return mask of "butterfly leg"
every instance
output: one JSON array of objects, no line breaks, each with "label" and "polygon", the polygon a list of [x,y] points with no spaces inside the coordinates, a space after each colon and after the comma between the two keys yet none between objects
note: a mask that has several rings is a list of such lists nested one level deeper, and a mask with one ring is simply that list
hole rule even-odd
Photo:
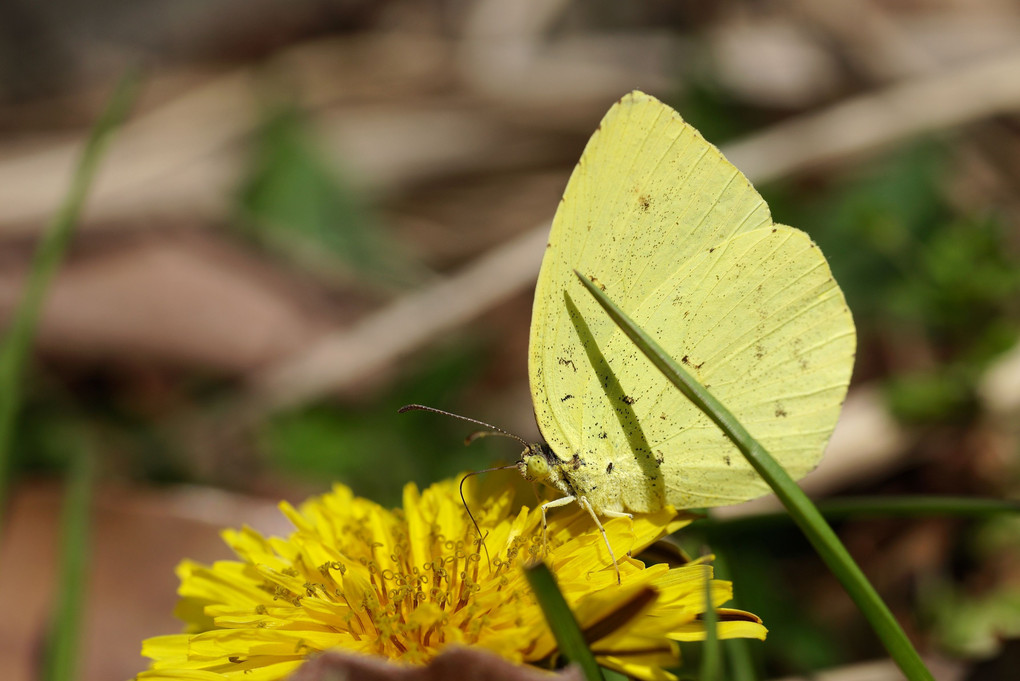
[{"label": "butterfly leg", "polygon": [[[608,518],[627,518],[630,522],[632,545],[635,537],[634,533],[633,514],[629,513],[605,510],[602,514]],[[626,555],[631,556],[631,550],[629,548]]]},{"label": "butterfly leg", "polygon": [[576,500],[574,496],[567,496],[544,503],[540,507],[542,514],[543,540],[543,550],[548,551],[547,521],[547,509],[568,505]]},{"label": "butterfly leg", "polygon": [[[600,532],[607,548],[612,561],[618,585],[622,582],[619,567],[607,535],[597,515],[586,497],[582,496],[577,500],[581,507],[588,511]],[[613,512],[605,513],[604,514],[611,517],[616,517],[622,514],[631,517],[627,514]]]}]

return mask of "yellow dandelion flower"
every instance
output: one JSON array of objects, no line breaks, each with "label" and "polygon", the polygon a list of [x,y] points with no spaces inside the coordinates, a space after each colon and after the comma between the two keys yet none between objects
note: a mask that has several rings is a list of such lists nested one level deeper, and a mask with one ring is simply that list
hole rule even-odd
[{"label": "yellow dandelion flower", "polygon": [[[483,534],[490,559],[479,548],[474,529],[459,498],[456,480],[437,483],[420,493],[413,484],[404,489],[403,509],[389,510],[355,495],[342,484],[296,509],[284,502],[280,509],[298,529],[288,538],[265,538],[250,528],[222,533],[225,540],[242,560],[202,565],[186,560],[178,566],[180,602],[176,614],[188,623],[185,633],[150,638],[143,643],[143,654],[152,659],[151,668],[136,678],[148,680],[270,681],[287,677],[310,655],[335,648],[356,651],[410,664],[426,664],[445,648],[456,644],[484,648],[518,664],[550,660],[557,645],[529,588],[521,566],[544,555],[581,627],[593,637],[592,648],[600,664],[641,679],[673,678],[661,669],[678,661],[677,641],[704,639],[704,629],[699,616],[705,610],[705,582],[713,576],[709,564],[645,565],[631,556],[685,523],[670,508],[651,515],[609,520],[604,526],[619,559],[622,582],[619,586],[604,542],[587,513],[579,511],[550,514],[547,546],[543,544],[541,511],[514,504],[513,488],[489,495],[474,494],[471,506]],[[764,637],[766,630],[755,616],[731,610],[717,626],[720,637]],[[611,615],[651,586],[658,596],[615,626]],[[730,582],[711,580],[711,599],[716,609],[731,597]]]}]

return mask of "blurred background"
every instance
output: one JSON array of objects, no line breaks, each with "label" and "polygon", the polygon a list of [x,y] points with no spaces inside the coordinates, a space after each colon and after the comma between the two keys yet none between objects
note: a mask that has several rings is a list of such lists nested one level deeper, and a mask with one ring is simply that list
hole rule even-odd
[{"label": "blurred background", "polygon": [[[806,229],[825,251],[855,315],[861,344],[847,408],[823,466],[804,483],[816,495],[946,494],[1015,499],[1020,495],[1020,266],[1020,5],[1010,0],[778,0],[774,2],[571,2],[564,0],[177,0],[7,1],[0,5],[0,319],[9,320],[39,235],[62,200],[82,141],[126,66],[144,66],[141,95],[105,160],[78,233],[44,306],[14,441],[14,482],[0,547],[0,666],[8,680],[36,679],[54,598],[62,482],[71,457],[86,449],[97,457],[81,680],[128,678],[143,668],[140,639],[180,629],[172,616],[179,559],[229,559],[217,531],[245,523],[270,534],[289,532],[275,504],[320,492],[337,480],[386,505],[397,505],[405,482],[423,483],[518,456],[514,442],[488,439],[463,448],[470,425],[422,413],[395,415],[403,403],[420,402],[467,415],[536,439],[525,365],[532,295],[547,228],[570,171],[606,108],[630,89],[643,89],[673,105],[757,184],[778,221]],[[1014,516],[985,520],[864,518],[837,524],[841,535],[941,679],[1010,679],[1020,664],[1020,526]],[[783,521],[754,526],[740,519],[771,507],[767,501],[719,511],[717,526],[691,535],[725,555],[740,605],[764,617],[771,636],[754,650],[763,679],[835,668],[835,678],[898,678],[885,666],[861,666],[884,656],[868,627],[798,533]]]}]

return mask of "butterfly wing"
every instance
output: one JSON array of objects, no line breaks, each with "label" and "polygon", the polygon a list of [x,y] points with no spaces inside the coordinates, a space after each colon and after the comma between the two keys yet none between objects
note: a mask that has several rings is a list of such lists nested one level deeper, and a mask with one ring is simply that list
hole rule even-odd
[{"label": "butterfly wing", "polygon": [[573,484],[599,510],[652,511],[668,503],[684,508],[732,503],[757,496],[768,490],[723,433],[672,386],[614,325],[575,278],[574,269],[589,277],[695,375],[798,478],[814,467],[834,426],[852,369],[855,339],[851,315],[819,249],[800,230],[773,224],[766,204],[742,174],[671,109],[650,96],[635,91],[611,108],[588,144],[571,177],[553,224],[536,291],[530,341],[529,372],[536,415],[542,434],[560,460],[580,462]]}]

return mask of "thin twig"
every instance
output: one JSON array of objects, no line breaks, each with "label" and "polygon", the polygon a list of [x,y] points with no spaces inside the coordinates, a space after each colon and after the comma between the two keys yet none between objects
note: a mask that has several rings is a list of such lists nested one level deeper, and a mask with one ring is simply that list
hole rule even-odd
[{"label": "thin twig", "polygon": [[246,412],[251,409],[260,414],[308,401],[355,382],[390,364],[394,359],[426,343],[507,299],[535,281],[549,228],[546,223],[481,256],[456,275],[410,294],[388,305],[346,330],[329,334],[296,356],[265,371],[253,380],[253,398],[242,410]]},{"label": "thin twig", "polygon": [[998,114],[1020,110],[1020,49],[996,57],[903,82],[844,102],[822,111],[797,117],[725,148],[726,156],[754,182],[766,182],[885,147],[924,133],[951,128]]}]

